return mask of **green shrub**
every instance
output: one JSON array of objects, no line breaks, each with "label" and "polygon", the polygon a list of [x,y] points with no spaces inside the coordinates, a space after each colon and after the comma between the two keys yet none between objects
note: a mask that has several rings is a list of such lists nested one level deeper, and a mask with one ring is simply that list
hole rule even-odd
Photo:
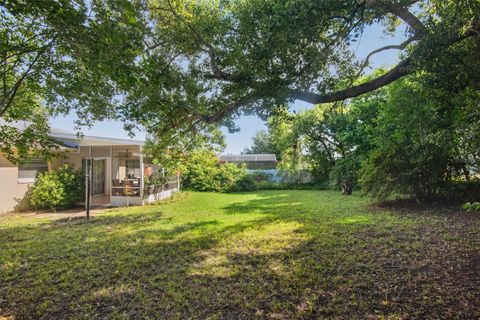
[{"label": "green shrub", "polygon": [[353,189],[357,187],[357,172],[359,169],[359,162],[352,153],[351,155],[338,159],[332,168],[330,172],[330,186],[334,189],[341,188],[342,194],[347,195],[351,194]]},{"label": "green shrub", "polygon": [[245,168],[241,167],[240,168],[233,164],[225,163],[220,163],[217,156],[212,152],[203,151],[192,154],[182,173],[182,180],[183,188],[187,190],[202,191],[210,191],[223,192],[229,190],[236,182],[244,177],[246,173]]},{"label": "green shrub", "polygon": [[444,186],[441,191],[441,197],[445,199],[456,201],[467,202],[475,202],[480,201],[480,183],[478,180],[468,181],[463,181],[451,181]]},{"label": "green shrub", "polygon": [[247,174],[236,182],[228,191],[231,192],[239,192],[261,190],[267,190],[282,189],[286,186],[271,181],[272,175],[268,173],[260,172],[251,173]]},{"label": "green shrub", "polygon": [[392,143],[387,144],[371,152],[368,159],[362,163],[360,171],[360,181],[363,191],[380,201],[384,201],[389,196],[396,193],[405,194],[409,195],[421,201],[430,201],[439,197],[446,184],[446,164],[448,161],[448,156],[443,145],[438,146],[433,144],[428,145],[429,142],[422,142],[422,144],[415,144],[395,145]]},{"label": "green shrub", "polygon": [[255,179],[249,173],[242,178],[238,180],[235,184],[230,187],[228,191],[230,192],[234,192],[251,191],[257,190],[257,185]]},{"label": "green shrub", "polygon": [[463,203],[462,207],[465,211],[469,212],[480,211],[480,202],[468,202],[464,204]]},{"label": "green shrub", "polygon": [[47,208],[52,210],[68,208],[74,206],[84,198],[84,178],[82,174],[73,170],[70,166],[65,166],[58,170],[38,174],[36,182],[30,187],[28,194],[30,205],[36,208]]}]

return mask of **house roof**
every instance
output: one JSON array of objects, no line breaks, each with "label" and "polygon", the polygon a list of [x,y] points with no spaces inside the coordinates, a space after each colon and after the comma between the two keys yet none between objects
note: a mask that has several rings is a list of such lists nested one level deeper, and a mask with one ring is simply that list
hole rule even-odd
[{"label": "house roof", "polygon": [[[63,146],[74,148],[81,146],[99,146],[122,145],[134,145],[143,146],[145,142],[140,140],[127,139],[123,139],[107,137],[85,135],[83,136],[79,136],[75,133],[70,132],[54,127],[50,127],[50,136],[57,141]],[[29,122],[25,121],[6,122],[0,118],[0,125],[8,125],[16,128],[20,130],[26,129],[30,124]]]},{"label": "house roof", "polygon": [[223,155],[220,155],[220,161],[235,162],[241,162],[239,163],[246,162],[276,162],[276,158],[275,154],[244,154],[236,155],[227,154]]},{"label": "house roof", "polygon": [[89,136],[87,135],[78,137],[76,134],[70,133],[54,133],[50,133],[51,137],[64,143],[75,147],[82,146],[99,146],[122,145],[135,145],[142,146],[144,145],[144,141],[129,139],[123,139],[106,137],[94,136]]}]

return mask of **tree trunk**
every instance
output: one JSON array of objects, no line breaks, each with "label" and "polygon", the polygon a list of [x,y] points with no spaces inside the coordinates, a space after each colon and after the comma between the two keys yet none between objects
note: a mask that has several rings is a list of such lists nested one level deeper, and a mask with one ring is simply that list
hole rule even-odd
[{"label": "tree trunk", "polygon": [[347,182],[344,182],[341,187],[342,189],[342,195],[351,195],[352,193],[352,187],[351,183]]},{"label": "tree trunk", "polygon": [[464,164],[463,163],[462,168],[466,181],[470,181],[470,174],[468,169],[466,165]]}]

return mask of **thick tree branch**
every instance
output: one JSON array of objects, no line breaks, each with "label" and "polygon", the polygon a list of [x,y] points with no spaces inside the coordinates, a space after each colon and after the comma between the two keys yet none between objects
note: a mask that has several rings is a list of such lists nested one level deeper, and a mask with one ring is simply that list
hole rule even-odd
[{"label": "thick tree branch", "polygon": [[[356,97],[383,87],[395,81],[404,76],[414,72],[414,68],[410,59],[407,59],[400,62],[399,64],[383,75],[370,81],[328,94],[318,94],[296,89],[288,89],[288,96],[291,98],[315,104],[336,102]],[[374,54],[389,49],[404,49],[408,44],[417,39],[417,37],[413,37],[399,45],[383,47],[376,50],[369,54],[368,58]],[[450,44],[456,43],[472,36],[478,36],[478,30],[473,28],[470,31],[451,40]],[[213,78],[220,80],[237,82],[237,79],[233,76],[227,74],[226,77],[217,77],[214,75],[209,75]],[[241,81],[248,81],[248,79],[241,79]],[[238,109],[238,107],[231,106],[235,109]],[[254,81],[251,85],[255,85]]]},{"label": "thick tree branch", "polygon": [[[399,64],[381,76],[361,84],[349,87],[335,92],[324,94],[318,94],[306,91],[295,89],[287,89],[287,94],[290,98],[300,100],[314,104],[336,102],[356,97],[383,87],[415,71],[414,65],[411,59],[407,58],[399,63]],[[427,33],[425,27],[422,22],[404,7],[394,4],[388,3],[384,0],[366,0],[367,4],[380,8],[397,16],[403,20],[415,31],[415,35],[399,45],[393,45],[382,47],[371,52],[363,62],[362,69],[368,64],[369,60],[374,54],[387,50],[395,49],[402,50],[414,41],[421,40]],[[224,72],[218,68],[215,48],[207,45],[212,73],[203,75],[205,78],[246,84],[250,87],[261,86],[261,84],[245,77],[240,77]],[[242,101],[238,101],[228,105],[228,107],[212,115],[202,117],[203,121],[210,123],[218,121],[228,114],[237,110],[243,106],[246,102]],[[450,45],[468,37],[478,35],[478,29],[472,26],[472,30],[461,36],[451,39]],[[418,2],[414,0],[408,4]],[[478,26],[478,24],[473,23],[474,26]]]},{"label": "thick tree branch", "polygon": [[374,7],[377,7],[386,11],[393,14],[401,19],[406,23],[414,30],[417,35],[424,34],[426,33],[426,29],[422,22],[413,14],[406,8],[392,3],[388,3],[384,0],[366,0],[367,5]]},{"label": "thick tree branch", "polygon": [[[290,89],[288,93],[291,98],[300,100],[314,104],[329,103],[343,100],[359,96],[387,85],[406,75],[413,73],[415,70],[412,61],[408,58],[383,75],[379,77],[361,84],[331,93],[325,94],[317,94],[300,90]],[[467,32],[450,39],[447,44],[442,44],[447,47],[471,37],[475,37],[479,36],[480,26],[480,19],[473,21],[472,24],[472,28]],[[433,56],[429,56],[428,58],[434,58],[434,53]],[[408,45],[408,43],[404,43],[400,45]],[[377,52],[383,48],[381,48],[376,50]],[[416,40],[416,36],[412,40]]]},{"label": "thick tree branch", "polygon": [[[291,98],[307,102],[314,104],[334,102],[340,101],[358,96],[377,89],[387,85],[404,76],[413,72],[411,68],[411,61],[408,59],[401,62],[395,67],[383,75],[379,77],[359,85],[354,86],[328,94],[317,94],[305,91],[294,89],[289,89],[288,94]],[[207,116],[203,119],[210,123],[222,118],[224,115],[237,109],[246,102],[242,100],[231,104],[227,108],[222,110],[222,115]],[[213,75],[208,75],[215,79],[226,81],[235,81],[234,77],[226,75],[226,78]]]},{"label": "thick tree branch", "polygon": [[215,113],[211,115],[206,115],[202,116],[202,120],[207,123],[214,123],[219,121],[229,114],[230,114],[236,111],[243,106],[260,98],[261,97],[254,94],[250,94],[252,95],[246,95],[231,103],[225,108],[223,108]]},{"label": "thick tree branch", "polygon": [[387,85],[404,76],[413,72],[411,65],[411,61],[408,59],[401,62],[391,70],[379,77],[361,84],[354,86],[328,94],[317,94],[300,90],[292,89],[289,90],[289,95],[291,98],[300,100],[314,104],[327,103],[339,101],[359,96],[363,94],[377,89]]},{"label": "thick tree branch", "polygon": [[224,72],[218,67],[216,49],[210,44],[206,44],[207,50],[207,52],[209,56],[209,62],[212,73],[211,77],[220,80],[231,80],[232,76]]}]

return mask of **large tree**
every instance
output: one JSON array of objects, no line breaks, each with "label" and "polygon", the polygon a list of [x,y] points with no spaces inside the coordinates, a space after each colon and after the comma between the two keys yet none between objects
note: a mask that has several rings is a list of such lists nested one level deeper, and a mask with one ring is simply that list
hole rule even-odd
[{"label": "large tree", "polygon": [[[132,72],[139,57],[143,52],[148,28],[142,9],[144,4],[140,1],[131,2],[126,0],[104,1],[95,1],[44,0],[38,1],[16,0],[0,1],[0,123],[1,127],[0,142],[1,151],[13,162],[24,159],[33,151],[47,156],[55,144],[48,136],[48,117],[57,114],[65,114],[73,110],[77,113],[80,125],[90,125],[93,121],[108,118],[127,120],[122,114],[119,101],[137,79]],[[124,126],[131,128],[132,118]]]},{"label": "large tree", "polygon": [[[316,104],[337,101],[357,96],[384,86],[408,74],[422,71],[446,60],[456,46],[469,48],[470,55],[477,55],[480,3],[476,1],[404,1],[373,0],[359,1],[308,0],[286,1],[258,0],[228,1],[191,1],[157,0],[151,7],[152,19],[157,22],[156,30],[162,50],[161,56],[165,57],[164,47],[170,48],[168,54],[172,58],[171,69],[181,74],[185,82],[175,92],[181,92],[184,99],[184,108],[173,117],[170,112],[163,114],[163,119],[172,121],[174,126],[181,124],[192,127],[201,122],[214,122],[242,112],[258,114],[262,116],[268,115],[274,106],[297,99]],[[407,40],[397,45],[378,48],[369,55],[365,61],[358,61],[351,49],[350,44],[358,39],[367,26],[375,23],[384,25],[387,32],[406,27]],[[384,50],[399,50],[404,58],[397,66],[373,79],[362,83],[354,83],[368,65],[372,55]]]},{"label": "large tree", "polygon": [[[470,69],[478,69],[480,29],[480,2],[476,0],[256,0],[96,0],[88,1],[48,0],[40,1],[10,0],[0,3],[4,33],[14,40],[1,52],[4,78],[3,94],[0,101],[0,116],[13,106],[21,87],[31,83],[39,86],[38,91],[48,106],[59,112],[77,111],[83,124],[99,119],[112,118],[124,121],[127,129],[144,125],[156,140],[170,138],[174,144],[179,135],[187,133],[198,134],[209,130],[209,124],[220,123],[234,129],[233,119],[241,113],[252,114],[267,117],[277,105],[299,100],[316,104],[339,101],[361,95],[387,85],[408,74],[428,72],[436,76],[436,82],[456,80],[455,57],[460,52],[475,64]],[[351,44],[359,39],[366,28],[373,24],[381,24],[388,34],[403,29],[407,40],[399,44],[378,48],[361,61],[356,58]],[[399,50],[402,60],[391,69],[365,82],[356,81],[367,71],[371,56],[385,50]],[[473,80],[463,85],[475,85]]]}]

